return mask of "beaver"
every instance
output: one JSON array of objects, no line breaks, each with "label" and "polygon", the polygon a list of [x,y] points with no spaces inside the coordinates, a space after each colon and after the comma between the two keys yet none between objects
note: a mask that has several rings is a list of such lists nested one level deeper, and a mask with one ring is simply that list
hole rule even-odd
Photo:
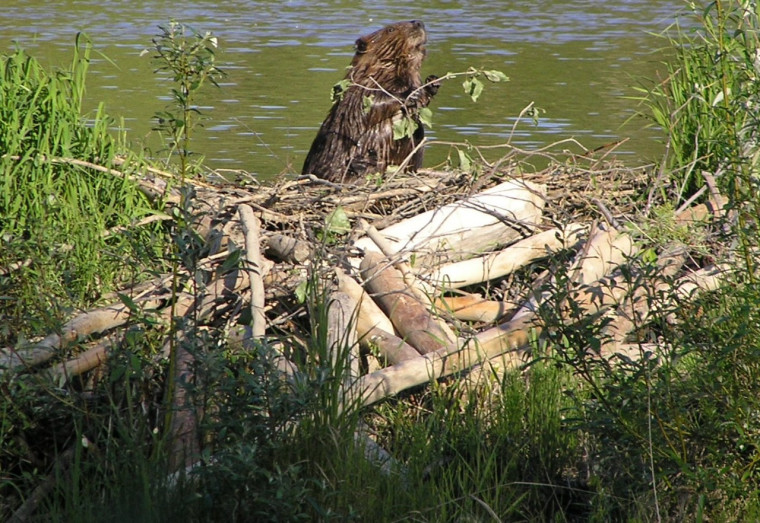
[{"label": "beaver", "polygon": [[[421,165],[423,157],[422,147],[418,147],[424,137],[424,130],[418,115],[419,110],[427,106],[439,88],[438,77],[430,75],[422,84],[420,73],[421,66],[426,54],[427,34],[423,22],[415,20],[390,25],[356,40],[355,53],[343,84],[348,87],[338,93],[332,107],[313,142],[302,169],[303,174],[311,174],[335,182],[351,182],[367,174],[384,173],[389,165],[401,165],[408,160],[405,167],[406,172],[415,172]],[[394,139],[394,122],[408,116],[417,124],[412,136]],[[336,90],[341,91],[338,83]]]}]

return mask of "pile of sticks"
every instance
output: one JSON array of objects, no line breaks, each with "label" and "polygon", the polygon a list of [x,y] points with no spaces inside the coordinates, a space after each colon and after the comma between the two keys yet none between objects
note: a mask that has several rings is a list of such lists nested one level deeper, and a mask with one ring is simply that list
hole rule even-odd
[{"label": "pile of sticks", "polygon": [[[0,348],[0,373],[34,372],[47,375],[59,386],[104,364],[138,314],[149,310],[157,324],[183,325],[178,319],[192,316],[194,323],[226,331],[250,310],[250,327],[244,331],[244,341],[288,338],[277,357],[277,366],[287,378],[296,379],[300,371],[290,346],[307,346],[313,320],[295,296],[305,281],[315,281],[327,290],[329,346],[348,370],[343,387],[347,401],[366,406],[401,391],[487,362],[506,369],[524,364],[533,341],[551,326],[542,323],[540,309],[548,303],[570,323],[582,316],[604,319],[604,341],[595,358],[638,357],[644,345],[629,342],[665,305],[648,297],[666,295],[670,301],[689,300],[696,291],[717,288],[726,270],[723,266],[699,262],[684,245],[648,245],[617,222],[631,210],[618,204],[640,189],[644,173],[610,168],[592,176],[553,167],[534,175],[495,172],[477,179],[462,173],[432,172],[391,180],[381,186],[341,186],[308,177],[251,187],[195,183],[191,194],[196,232],[207,240],[208,255],[196,263],[195,271],[181,270],[180,279],[205,282],[192,293],[177,283],[178,274],[166,274],[123,291],[101,307],[78,314],[48,336],[26,346]],[[722,201],[680,208],[674,220],[681,227],[706,227],[722,213]],[[170,190],[159,176],[145,176],[137,180],[148,194],[161,197],[170,206],[179,204],[184,196]],[[630,277],[640,249],[657,254],[658,277],[643,280]],[[571,260],[563,269],[573,287],[560,303],[554,293],[559,283],[551,268],[553,259]],[[193,420],[184,416],[180,391],[172,431],[178,440],[192,432]],[[177,354],[173,379],[187,382],[194,356],[186,352]],[[340,208],[352,227],[328,241],[329,219]],[[162,356],[182,347],[183,332],[168,332]],[[194,455],[192,441],[184,441],[182,456]],[[241,258],[239,264],[228,264],[234,253]]]}]

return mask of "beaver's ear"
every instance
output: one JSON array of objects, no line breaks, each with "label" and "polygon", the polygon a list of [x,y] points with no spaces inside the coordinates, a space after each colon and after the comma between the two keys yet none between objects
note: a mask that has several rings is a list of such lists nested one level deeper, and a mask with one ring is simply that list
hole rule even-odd
[{"label": "beaver's ear", "polygon": [[355,46],[356,52],[361,54],[366,52],[368,45],[368,41],[363,37],[360,38],[355,41]]}]

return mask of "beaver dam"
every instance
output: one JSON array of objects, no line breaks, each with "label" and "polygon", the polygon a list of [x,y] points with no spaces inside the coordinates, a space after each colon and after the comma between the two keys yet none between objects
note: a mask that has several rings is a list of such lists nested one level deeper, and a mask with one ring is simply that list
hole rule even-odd
[{"label": "beaver dam", "polygon": [[[314,363],[315,344],[326,338],[328,354],[339,373],[344,410],[368,405],[442,378],[473,377],[473,369],[496,370],[524,366],[545,337],[578,324],[597,326],[598,336],[584,350],[583,356],[616,364],[652,356],[648,344],[656,340],[661,322],[678,322],[673,303],[680,305],[700,291],[718,286],[725,271],[713,260],[726,258],[713,238],[724,213],[718,191],[703,191],[667,216],[667,227],[676,233],[653,237],[649,205],[666,193],[656,186],[657,173],[584,159],[559,162],[530,175],[508,162],[477,175],[453,171],[429,171],[391,176],[381,184],[366,182],[346,186],[308,176],[246,187],[190,181],[184,187],[171,189],[160,171],[145,172],[134,180],[151,196],[166,202],[166,214],[159,217],[169,226],[182,219],[188,235],[202,247],[202,255],[169,274],[159,275],[105,298],[103,306],[74,316],[58,330],[23,347],[2,349],[2,372],[49,378],[58,386],[85,397],[102,375],[111,355],[126,343],[130,329],[150,329],[163,338],[163,351],[153,357],[158,361],[173,360],[163,380],[177,385],[170,428],[178,468],[197,462],[202,444],[195,429],[200,414],[183,384],[194,383],[194,353],[186,342],[213,331],[224,344],[207,350],[257,350],[266,352],[280,370],[284,386],[296,386]],[[113,176],[123,173],[100,168]]]}]

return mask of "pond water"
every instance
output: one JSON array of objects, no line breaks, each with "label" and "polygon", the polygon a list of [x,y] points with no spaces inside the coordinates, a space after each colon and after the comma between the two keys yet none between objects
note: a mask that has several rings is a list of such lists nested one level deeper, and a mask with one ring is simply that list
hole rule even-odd
[{"label": "pond water", "polygon": [[[665,42],[656,35],[673,22],[683,2],[663,0],[610,0],[605,2],[577,0],[530,2],[505,1],[349,2],[338,0],[318,2],[291,1],[267,2],[246,0],[161,2],[156,0],[12,1],[5,3],[0,24],[0,53],[11,52],[16,44],[47,64],[64,66],[70,61],[76,33],[85,31],[102,57],[94,59],[86,88],[89,108],[103,100],[110,115],[123,119],[133,142],[158,150],[160,141],[152,129],[154,114],[167,108],[170,84],[154,73],[155,63],[141,52],[170,20],[181,22],[200,32],[211,31],[219,39],[218,64],[227,74],[219,89],[210,87],[201,93],[201,110],[208,119],[195,136],[191,149],[205,155],[207,166],[216,169],[242,169],[265,179],[282,172],[299,172],[312,140],[329,108],[331,86],[341,79],[353,53],[355,39],[392,21],[423,19],[429,32],[428,55],[422,75],[464,71],[471,66],[502,70],[511,80],[505,84],[489,84],[476,104],[465,95],[458,79],[446,81],[433,102],[433,128],[427,135],[434,141],[426,149],[425,166],[435,166],[451,155],[451,142],[480,146],[504,144],[531,150],[572,137],[590,149],[627,138],[615,151],[627,163],[639,163],[660,157],[662,135],[643,118],[633,117],[637,103],[629,99],[642,78],[654,78],[661,67],[657,51]],[[538,123],[516,117],[532,102],[543,111]],[[493,160],[505,152],[504,148],[485,152]],[[563,144],[556,148],[580,151],[576,146]]]}]

